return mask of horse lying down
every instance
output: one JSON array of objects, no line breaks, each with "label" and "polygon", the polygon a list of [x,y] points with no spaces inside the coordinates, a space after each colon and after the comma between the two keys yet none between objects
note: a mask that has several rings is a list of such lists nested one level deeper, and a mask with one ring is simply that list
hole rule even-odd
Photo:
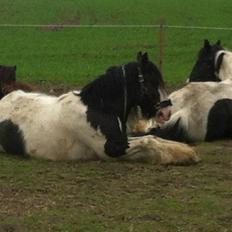
[{"label": "horse lying down", "polygon": [[232,53],[223,49],[221,46],[219,41],[213,45],[210,45],[209,41],[205,40],[204,46],[200,49],[198,57],[189,78],[190,83],[181,89],[172,93],[169,97],[173,104],[172,115],[169,121],[164,123],[161,127],[154,128],[146,134],[151,134],[159,136],[162,138],[185,142],[207,141],[211,141],[226,138],[232,138]]},{"label": "horse lying down", "polygon": [[148,118],[157,116],[158,120],[162,117],[167,118],[167,116],[159,116],[163,114],[170,114],[164,107],[164,113],[161,113],[163,109],[156,105],[164,100],[163,80],[155,65],[149,59],[147,53],[143,54],[138,52],[137,62],[131,62],[125,65],[108,69],[105,74],[100,76],[95,80],[83,88],[80,93],[74,91],[69,92],[58,97],[34,93],[26,93],[22,91],[15,91],[4,97],[0,102],[0,143],[2,150],[10,154],[16,154],[55,160],[104,160],[113,159],[122,160],[145,161],[155,164],[188,164],[195,163],[200,160],[193,149],[187,145],[181,143],[164,140],[153,136],[135,137],[128,137],[126,129],[127,117],[132,107],[140,106],[142,114]]},{"label": "horse lying down", "polygon": [[171,118],[169,121],[164,123],[161,127],[152,129],[149,133],[158,136],[162,138],[185,142],[210,141],[226,138],[232,138],[232,81],[230,80],[218,82],[191,83],[179,90],[171,94],[170,97],[173,103],[173,110]]},{"label": "horse lying down", "polygon": [[187,82],[202,82],[213,81],[217,82],[232,78],[232,52],[222,47],[221,44],[220,40],[219,40],[214,44],[211,45],[209,41],[205,39],[203,47],[199,50],[197,59],[195,63],[188,79]]}]

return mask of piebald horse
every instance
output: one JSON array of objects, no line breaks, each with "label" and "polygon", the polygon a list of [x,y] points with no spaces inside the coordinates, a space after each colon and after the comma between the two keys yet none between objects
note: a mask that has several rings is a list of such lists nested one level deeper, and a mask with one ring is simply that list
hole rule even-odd
[{"label": "piebald horse", "polygon": [[3,98],[0,102],[0,144],[3,151],[9,154],[16,154],[53,160],[105,160],[112,159],[121,160],[146,161],[155,164],[185,164],[196,163],[199,159],[194,150],[187,145],[181,143],[164,140],[153,136],[133,137],[128,137],[127,130],[128,115],[133,107],[140,107],[143,117],[150,118],[154,117],[158,120],[169,119],[170,111],[166,109],[171,105],[170,101],[166,99],[163,80],[155,64],[149,60],[147,53],[143,54],[140,51],[137,56],[137,61],[120,66],[116,66],[108,69],[105,73],[87,85],[79,92],[72,91],[58,97],[35,93],[26,93],[22,91],[14,91]]},{"label": "piebald horse", "polygon": [[170,120],[159,127],[154,128],[147,134],[152,134],[167,139],[185,142],[208,141],[212,141],[225,138],[232,138],[232,53],[222,48],[219,40],[215,44],[211,45],[208,40],[205,40],[203,47],[200,49],[197,60],[191,72],[189,79],[190,83],[181,89],[174,92],[169,96],[173,104],[172,113]]}]

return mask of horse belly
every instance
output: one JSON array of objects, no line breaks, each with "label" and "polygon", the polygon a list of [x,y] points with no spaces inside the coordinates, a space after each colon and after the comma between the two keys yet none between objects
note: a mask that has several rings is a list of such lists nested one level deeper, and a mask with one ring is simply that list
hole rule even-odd
[{"label": "horse belly", "polygon": [[[42,120],[38,123],[36,125],[26,124],[24,129],[22,128],[24,136],[26,143],[26,151],[30,156],[43,158],[53,160],[96,160],[100,156],[97,152],[102,153],[104,146],[104,140],[103,136],[98,137],[96,131],[91,128],[85,120],[78,118],[75,114],[76,118],[62,122],[58,119],[61,117],[47,117],[53,120],[48,121]],[[76,123],[68,124],[72,121]]]},{"label": "horse belly", "polygon": [[28,141],[27,152],[30,156],[40,158],[57,161],[58,160],[96,160],[97,158],[96,153],[91,149],[86,146],[77,140],[73,140],[72,138],[67,139],[63,138],[55,138],[54,141],[51,141],[47,143],[45,140],[36,143],[31,140]]}]

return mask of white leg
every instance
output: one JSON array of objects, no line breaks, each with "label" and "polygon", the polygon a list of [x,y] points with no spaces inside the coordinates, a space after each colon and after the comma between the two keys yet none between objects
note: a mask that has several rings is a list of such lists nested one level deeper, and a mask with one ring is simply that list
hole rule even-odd
[{"label": "white leg", "polygon": [[143,137],[129,138],[130,146],[127,151],[127,155],[124,156],[120,159],[129,160],[142,161],[149,162],[155,164],[175,164],[180,165],[197,163],[200,160],[195,151],[189,146],[185,144],[166,140],[158,138],[151,136],[145,136]]}]

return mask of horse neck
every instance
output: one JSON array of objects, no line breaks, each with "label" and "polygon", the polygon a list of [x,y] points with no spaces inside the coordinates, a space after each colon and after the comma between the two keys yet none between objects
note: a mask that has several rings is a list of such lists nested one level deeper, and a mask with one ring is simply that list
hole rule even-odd
[{"label": "horse neck", "polygon": [[[126,77],[118,76],[109,76],[109,73],[101,76],[85,87],[83,89],[80,94],[83,103],[92,109],[106,113],[112,114],[118,117],[125,122],[127,118],[129,112],[134,103],[132,92],[129,87],[127,89],[128,83],[130,86],[130,78],[129,83],[123,79]],[[126,109],[124,108],[126,103]],[[125,90],[126,87],[126,92]]]},{"label": "horse neck", "polygon": [[222,63],[219,71],[219,77],[221,80],[232,79],[232,52],[228,51],[225,51],[225,53],[223,57]]}]

